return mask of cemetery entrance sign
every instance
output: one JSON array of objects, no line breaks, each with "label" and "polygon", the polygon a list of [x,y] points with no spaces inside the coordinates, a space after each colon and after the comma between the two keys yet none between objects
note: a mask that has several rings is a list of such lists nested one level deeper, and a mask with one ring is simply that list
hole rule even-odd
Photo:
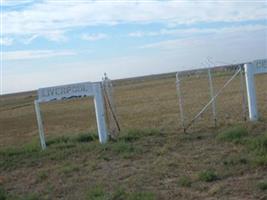
[{"label": "cemetery entrance sign", "polygon": [[40,103],[68,99],[72,98],[89,97],[94,97],[94,101],[97,123],[99,139],[100,143],[106,143],[108,138],[107,136],[107,132],[105,119],[104,100],[102,93],[101,82],[95,82],[94,83],[88,82],[84,83],[80,83],[60,86],[53,87],[43,88],[38,89],[38,99],[34,101],[36,114],[38,125],[40,140],[42,149],[46,149],[46,144],[45,140],[44,131],[41,114],[40,107]]}]

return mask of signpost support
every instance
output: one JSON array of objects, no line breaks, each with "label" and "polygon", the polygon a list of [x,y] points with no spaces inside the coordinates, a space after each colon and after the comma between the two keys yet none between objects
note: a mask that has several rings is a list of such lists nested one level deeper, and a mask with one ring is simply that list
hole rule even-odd
[{"label": "signpost support", "polygon": [[38,126],[39,132],[39,134],[41,146],[43,150],[46,149],[46,145],[45,141],[44,132],[43,126],[42,119],[41,115],[39,102],[36,99],[34,102],[36,115],[37,119]]},{"label": "signpost support", "polygon": [[105,143],[106,143],[108,138],[107,137],[107,130],[105,120],[104,102],[101,86],[101,84],[99,83],[95,83],[93,87],[95,95],[94,98],[95,109],[97,122],[98,132],[100,143],[104,144]]},{"label": "signpost support", "polygon": [[43,150],[46,149],[46,145],[45,140],[44,131],[41,114],[39,104],[43,102],[48,102],[58,100],[62,100],[70,98],[93,97],[94,101],[96,116],[98,130],[99,140],[101,144],[106,143],[108,139],[108,135],[106,125],[105,115],[104,100],[102,91],[101,82],[96,82],[94,83],[88,82],[84,83],[80,83],[68,85],[59,86],[46,88],[42,88],[38,90],[38,100],[34,101],[37,120],[39,132],[41,146]]}]

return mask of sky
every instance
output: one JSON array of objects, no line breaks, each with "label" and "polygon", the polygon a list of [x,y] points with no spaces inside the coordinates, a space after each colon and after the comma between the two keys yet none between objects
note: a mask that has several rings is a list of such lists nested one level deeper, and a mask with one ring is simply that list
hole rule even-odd
[{"label": "sky", "polygon": [[33,90],[43,87],[87,81],[100,81],[105,71],[110,79],[115,79],[186,70],[196,68],[207,67],[205,62],[208,57],[217,65],[246,62],[267,57],[267,0],[261,0],[225,1],[195,0],[96,0],[1,0],[1,82],[0,93],[2,94]]}]

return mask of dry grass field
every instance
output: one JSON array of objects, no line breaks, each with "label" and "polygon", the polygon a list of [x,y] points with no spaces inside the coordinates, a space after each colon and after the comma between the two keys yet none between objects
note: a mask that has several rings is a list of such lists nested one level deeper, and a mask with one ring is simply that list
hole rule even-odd
[{"label": "dry grass field", "polygon": [[[242,107],[242,94],[240,90],[240,78],[236,78],[216,101],[218,122],[217,127],[213,127],[212,117],[210,107],[190,129],[187,134],[183,133],[180,121],[179,109],[175,83],[175,74],[124,80],[118,80],[114,82],[114,99],[116,103],[118,117],[122,128],[121,136],[115,141],[111,141],[105,145],[100,145],[96,136],[96,125],[93,101],[88,98],[41,104],[48,149],[44,151],[40,150],[37,126],[33,102],[36,97],[36,93],[32,92],[0,96],[0,199],[70,199],[114,200],[191,199],[267,199],[267,75],[257,75],[256,80],[258,105],[261,116],[259,122],[255,123],[245,122]],[[182,77],[181,85],[184,101],[186,124],[209,100],[208,80],[206,75]],[[231,74],[214,73],[214,87],[216,92],[229,79]]]}]

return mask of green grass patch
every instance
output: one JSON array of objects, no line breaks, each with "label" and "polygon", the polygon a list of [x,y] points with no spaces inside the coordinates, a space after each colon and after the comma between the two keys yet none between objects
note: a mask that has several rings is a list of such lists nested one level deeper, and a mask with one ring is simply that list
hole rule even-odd
[{"label": "green grass patch", "polygon": [[144,137],[153,136],[160,136],[161,134],[160,130],[156,129],[131,129],[126,132],[127,133],[122,133],[118,138],[118,140],[122,140],[126,142],[133,142],[138,140]]},{"label": "green grass patch", "polygon": [[86,195],[86,199],[89,200],[153,200],[155,199],[155,195],[153,193],[147,192],[125,192],[127,191],[121,188],[118,189],[114,192],[106,192],[103,187],[99,186],[96,186],[88,191]]},{"label": "green grass patch", "polygon": [[243,138],[247,136],[248,134],[248,133],[247,129],[241,126],[237,126],[225,130],[219,133],[216,138],[221,141],[225,141],[237,143],[241,143]]},{"label": "green grass patch", "polygon": [[6,200],[7,198],[7,193],[4,188],[0,185],[0,200]]},{"label": "green grass patch", "polygon": [[98,140],[98,135],[94,133],[92,134],[80,134],[73,138],[74,141],[82,143],[85,142],[89,142],[93,141]]},{"label": "green grass patch", "polygon": [[260,190],[265,191],[267,190],[267,181],[262,181],[260,182],[259,182],[257,186]]},{"label": "green grass patch", "polygon": [[63,173],[65,175],[70,175],[75,172],[78,172],[80,170],[79,166],[71,164],[66,164],[61,168],[60,167],[59,172]]},{"label": "green grass patch", "polygon": [[102,187],[98,186],[97,186],[93,188],[88,191],[86,195],[86,199],[89,200],[108,200],[108,195],[104,190]]},{"label": "green grass patch", "polygon": [[201,172],[200,172],[198,176],[199,178],[199,180],[206,182],[211,182],[217,180],[218,180],[218,176],[214,170],[206,170]]},{"label": "green grass patch", "polygon": [[184,176],[180,178],[179,177],[178,184],[179,186],[184,187],[191,187],[192,183],[191,179],[189,177],[185,176]]},{"label": "green grass patch", "polygon": [[37,174],[37,181],[40,182],[41,182],[47,179],[48,177],[48,173],[45,171],[39,171]]},{"label": "green grass patch", "polygon": [[249,149],[249,150],[254,152],[255,154],[260,155],[267,155],[267,134],[261,136],[259,136],[255,138],[252,138],[247,141]]},{"label": "green grass patch", "polygon": [[142,149],[132,143],[126,142],[123,140],[120,141],[110,142],[108,144],[101,146],[102,150],[102,152],[100,156],[102,159],[107,160],[106,158],[110,155],[113,154],[113,155],[117,155],[125,159],[133,158],[134,157],[143,153]]}]

